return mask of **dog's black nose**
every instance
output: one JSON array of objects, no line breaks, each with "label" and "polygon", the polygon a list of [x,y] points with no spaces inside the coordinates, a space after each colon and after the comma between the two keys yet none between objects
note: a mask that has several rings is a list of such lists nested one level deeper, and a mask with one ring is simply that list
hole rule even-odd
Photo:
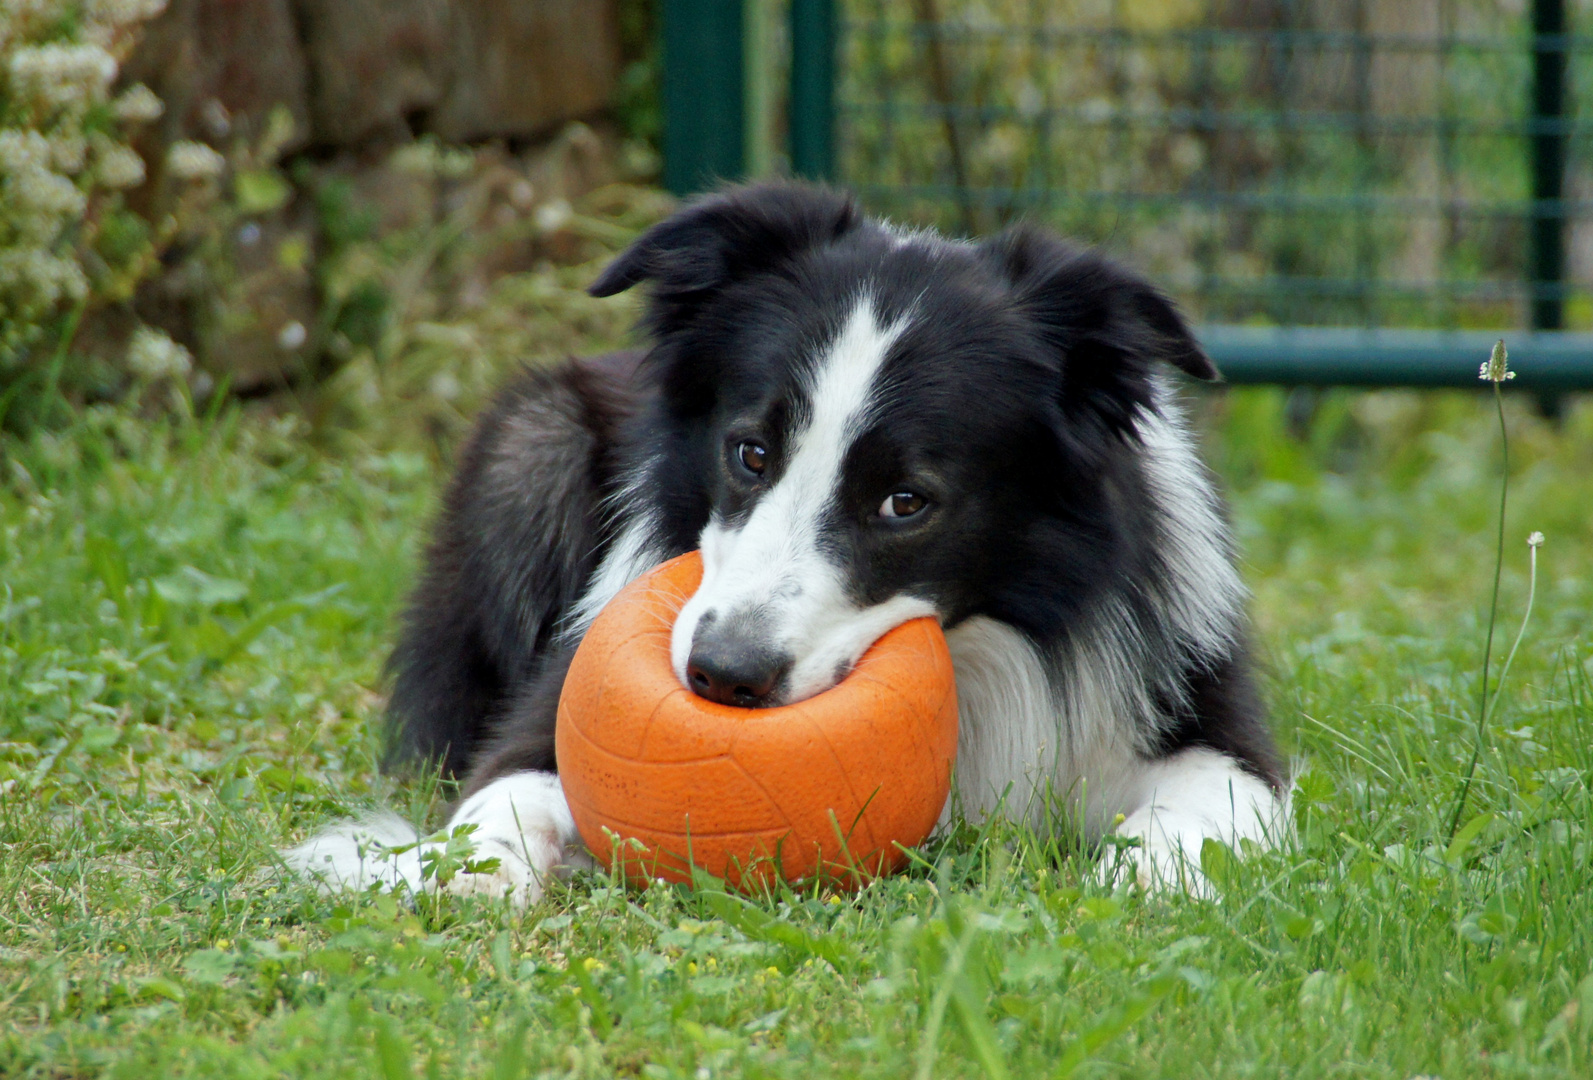
[{"label": "dog's black nose", "polygon": [[723,704],[746,708],[765,707],[790,665],[789,660],[779,655],[747,646],[700,635],[689,656],[686,671],[689,687],[699,696]]}]

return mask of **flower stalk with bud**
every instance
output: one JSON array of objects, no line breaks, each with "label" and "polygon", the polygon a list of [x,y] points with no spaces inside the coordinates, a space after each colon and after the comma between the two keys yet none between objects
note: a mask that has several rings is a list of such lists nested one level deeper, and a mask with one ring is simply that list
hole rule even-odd
[{"label": "flower stalk with bud", "polygon": [[1509,369],[1505,341],[1495,343],[1488,360],[1479,368],[1479,379],[1491,383],[1499,428],[1501,452],[1501,480],[1494,574],[1483,658],[1477,726],[1473,750],[1449,822],[1447,843],[1452,842],[1460,824],[1485,743],[1487,726],[1529,622],[1535,596],[1537,561],[1537,552],[1544,542],[1543,532],[1533,531],[1527,539],[1529,550],[1529,593],[1522,623],[1490,695],[1491,655],[1497,617],[1505,538],[1505,519],[1509,482],[1509,457],[1508,432],[1503,407],[1502,384],[1515,378],[1515,373]]}]

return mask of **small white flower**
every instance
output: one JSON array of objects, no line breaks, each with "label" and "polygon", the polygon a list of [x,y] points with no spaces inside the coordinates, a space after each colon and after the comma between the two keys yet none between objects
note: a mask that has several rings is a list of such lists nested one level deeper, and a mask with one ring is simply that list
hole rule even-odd
[{"label": "small white flower", "polygon": [[1527,542],[1530,547],[1535,549],[1543,545],[1545,537],[1542,531],[1534,531],[1527,537]]},{"label": "small white flower", "polygon": [[21,131],[13,130],[0,130],[0,172],[19,173],[30,170],[48,169],[52,156],[50,142],[40,132],[29,130]]},{"label": "small white flower", "polygon": [[124,189],[137,187],[143,183],[145,178],[145,165],[140,155],[125,145],[110,143],[99,148],[96,173],[102,185],[112,189]]},{"label": "small white flower", "polygon": [[174,178],[181,180],[199,180],[215,178],[223,173],[226,163],[223,156],[205,144],[186,140],[173,143],[167,154],[167,169]]},{"label": "small white flower", "polygon": [[142,380],[152,382],[167,378],[179,378],[187,374],[192,365],[192,357],[188,350],[160,330],[141,325],[135,332],[128,349],[127,362],[129,369]]},{"label": "small white flower", "polygon": [[86,205],[85,196],[67,176],[41,169],[22,172],[14,177],[11,187],[11,193],[17,206],[40,220],[70,218],[82,213]]},{"label": "small white flower", "polygon": [[62,173],[73,174],[81,171],[86,161],[87,149],[87,141],[81,134],[71,133],[56,133],[49,138],[53,167]]},{"label": "small white flower", "polygon": [[146,123],[159,118],[164,110],[163,104],[156,94],[142,83],[136,83],[123,92],[114,102],[114,110],[117,117],[126,123]]},{"label": "small white flower", "polygon": [[1483,363],[1479,370],[1479,380],[1501,383],[1515,377],[1515,373],[1508,369],[1508,356],[1505,343],[1501,338],[1493,347],[1489,360]]},{"label": "small white flower", "polygon": [[544,204],[535,211],[534,222],[537,228],[544,233],[555,233],[569,223],[573,216],[573,211],[569,201],[562,199],[556,199]]},{"label": "small white flower", "polygon": [[462,388],[457,378],[449,372],[440,372],[432,377],[428,384],[431,393],[438,398],[445,401],[452,401],[458,398],[461,392]]},{"label": "small white flower", "polygon": [[291,351],[300,348],[307,339],[307,331],[303,323],[297,320],[293,320],[283,325],[276,338],[278,346],[284,350]]},{"label": "small white flower", "polygon": [[76,262],[59,257],[37,247],[21,247],[0,251],[0,295],[22,296],[29,303],[43,309],[49,309],[63,299],[76,300],[87,294],[88,280]]}]

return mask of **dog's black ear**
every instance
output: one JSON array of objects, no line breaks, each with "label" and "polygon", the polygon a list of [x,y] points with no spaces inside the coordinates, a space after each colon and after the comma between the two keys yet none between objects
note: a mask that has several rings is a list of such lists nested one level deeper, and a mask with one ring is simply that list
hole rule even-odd
[{"label": "dog's black ear", "polygon": [[1038,324],[1046,341],[1058,351],[1062,366],[1061,406],[1068,419],[1095,418],[1116,432],[1131,432],[1136,411],[1152,405],[1151,373],[1158,362],[1165,362],[1200,380],[1217,380],[1220,376],[1170,299],[1146,281],[1098,254],[1071,246],[1047,232],[1030,226],[1018,226],[985,242],[983,248],[1007,277],[1021,308]]},{"label": "dog's black ear", "polygon": [[652,283],[655,320],[691,307],[707,294],[733,280],[772,267],[803,252],[836,239],[858,226],[863,218],[849,196],[823,187],[789,182],[773,182],[729,189],[700,199],[646,232],[604,270],[588,291],[596,297],[611,296],[644,281]]}]

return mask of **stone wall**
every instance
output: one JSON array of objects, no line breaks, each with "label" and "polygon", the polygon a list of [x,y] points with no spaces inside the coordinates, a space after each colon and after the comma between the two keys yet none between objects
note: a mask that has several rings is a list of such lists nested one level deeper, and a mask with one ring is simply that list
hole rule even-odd
[{"label": "stone wall", "polygon": [[295,120],[295,149],[348,149],[430,133],[449,141],[534,137],[603,109],[612,94],[619,67],[619,30],[615,0],[172,0],[164,13],[147,27],[142,43],[124,67],[125,80],[146,82],[167,104],[164,138],[218,139],[259,134],[272,107],[284,105]]},{"label": "stone wall", "polygon": [[[147,84],[166,104],[162,117],[134,140],[147,163],[147,183],[128,194],[128,204],[152,221],[182,220],[162,273],[145,283],[132,304],[94,313],[79,338],[85,349],[114,355],[139,321],[157,326],[190,349],[207,376],[248,394],[314,378],[347,359],[337,328],[351,289],[366,300],[395,291],[385,259],[411,259],[418,268],[409,307],[445,314],[485,293],[494,278],[547,261],[590,256],[562,224],[573,201],[608,183],[647,175],[624,164],[623,139],[600,117],[614,92],[621,56],[617,0],[172,0],[145,28],[120,80]],[[183,213],[196,187],[166,174],[167,148],[180,140],[205,141],[227,157],[208,211]],[[354,245],[334,235],[368,221]]]}]

